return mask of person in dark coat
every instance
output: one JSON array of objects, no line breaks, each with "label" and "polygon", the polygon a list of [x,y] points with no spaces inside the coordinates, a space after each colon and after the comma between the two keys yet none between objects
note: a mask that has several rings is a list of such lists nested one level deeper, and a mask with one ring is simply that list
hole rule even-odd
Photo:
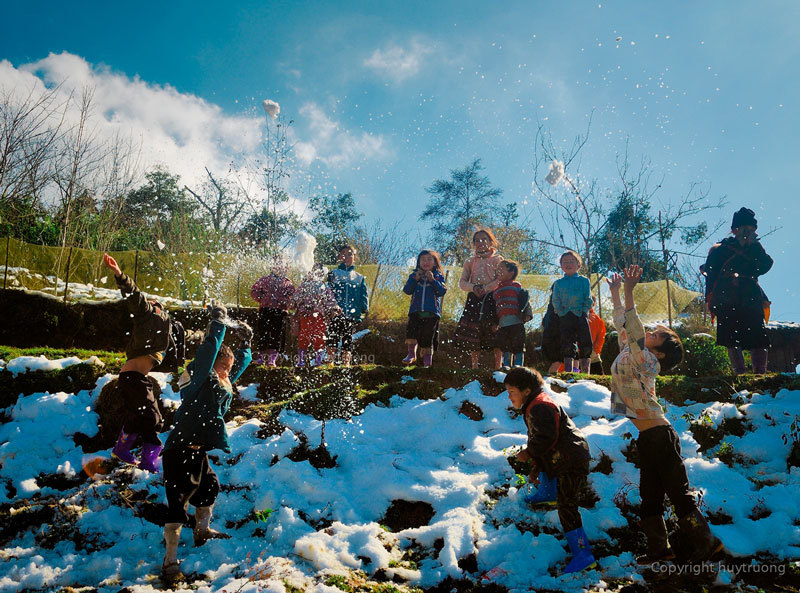
[{"label": "person in dark coat", "polygon": [[765,296],[758,282],[758,277],[768,272],[773,265],[773,261],[758,240],[755,213],[748,208],[742,208],[734,214],[731,227],[732,236],[712,246],[705,262],[700,269],[706,277],[706,301],[710,311],[717,319],[717,344],[727,347],[733,370],[737,375],[745,372],[743,350],[750,350],[754,373],[761,374],[766,372],[769,341],[765,327]]},{"label": "person in dark coat", "polygon": [[231,449],[224,418],[234,397],[233,385],[248,366],[252,358],[250,347],[253,331],[245,324],[237,322],[231,330],[238,344],[235,351],[223,342],[226,332],[226,308],[216,304],[211,311],[212,319],[203,342],[179,380],[181,404],[175,415],[175,424],[167,440],[163,455],[163,471],[168,510],[164,533],[166,551],[162,567],[162,579],[170,584],[181,578],[177,549],[182,525],[188,522],[187,510],[190,503],[195,509],[194,544],[199,547],[209,539],[231,537],[210,527],[213,506],[220,489],[219,481],[209,462],[208,451],[219,449],[230,454]]},{"label": "person in dark coat", "polygon": [[[114,273],[116,283],[121,292],[133,324],[126,350],[127,359],[120,371],[118,381],[120,396],[126,403],[122,429],[112,450],[113,457],[151,472],[158,472],[158,458],[163,446],[158,434],[163,429],[163,420],[148,374],[163,361],[171,339],[171,322],[169,314],[161,304],[145,296],[128,275],[124,274],[114,258],[104,253],[103,264]],[[131,450],[139,439],[143,442],[140,461]]]},{"label": "person in dark coat", "polygon": [[596,566],[583,525],[578,505],[579,494],[586,488],[590,456],[588,444],[583,434],[575,425],[566,412],[543,391],[544,381],[537,371],[524,367],[515,367],[507,373],[504,381],[512,406],[523,412],[528,436],[526,447],[517,454],[517,460],[532,463],[531,479],[539,488],[532,498],[526,497],[526,502],[538,504],[552,504],[557,502],[559,518],[572,554],[572,558],[563,572],[575,572]]}]

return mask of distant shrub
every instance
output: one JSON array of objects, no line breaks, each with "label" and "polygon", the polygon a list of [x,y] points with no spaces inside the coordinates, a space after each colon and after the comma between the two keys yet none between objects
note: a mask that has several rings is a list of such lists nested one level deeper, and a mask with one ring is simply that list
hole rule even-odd
[{"label": "distant shrub", "polygon": [[687,376],[707,376],[724,375],[730,373],[730,366],[726,348],[715,344],[714,338],[708,335],[697,334],[682,340],[684,348],[684,358],[681,364],[675,367],[671,373],[676,374],[683,374]]}]

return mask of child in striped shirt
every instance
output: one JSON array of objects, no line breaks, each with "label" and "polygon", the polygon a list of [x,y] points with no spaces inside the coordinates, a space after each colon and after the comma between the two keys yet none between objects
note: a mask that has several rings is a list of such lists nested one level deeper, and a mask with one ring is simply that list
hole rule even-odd
[{"label": "child in striped shirt", "polygon": [[519,264],[511,260],[504,260],[498,265],[497,278],[499,284],[493,293],[498,319],[497,346],[503,353],[503,368],[522,367],[524,363],[525,339],[525,330],[524,323],[532,318],[528,292],[516,281],[519,271]]}]

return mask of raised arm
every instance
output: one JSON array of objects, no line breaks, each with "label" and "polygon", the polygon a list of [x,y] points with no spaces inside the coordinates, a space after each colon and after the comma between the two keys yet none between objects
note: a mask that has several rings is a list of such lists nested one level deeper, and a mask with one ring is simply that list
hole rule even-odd
[{"label": "raised arm", "polygon": [[626,333],[624,328],[625,320],[625,312],[620,293],[622,284],[622,277],[617,273],[613,273],[607,281],[611,295],[613,308],[613,321],[617,332],[618,342],[620,349],[624,348],[628,342]]}]

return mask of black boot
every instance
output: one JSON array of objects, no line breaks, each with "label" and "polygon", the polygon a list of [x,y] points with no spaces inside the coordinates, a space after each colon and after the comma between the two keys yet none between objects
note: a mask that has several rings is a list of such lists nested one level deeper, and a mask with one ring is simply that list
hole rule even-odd
[{"label": "black boot", "polygon": [[647,551],[646,555],[637,557],[637,564],[647,565],[659,562],[667,562],[674,559],[675,555],[669,543],[667,529],[663,516],[652,516],[641,519],[640,524],[646,536],[647,542]]},{"label": "black boot", "polygon": [[698,509],[696,509],[679,519],[679,528],[687,549],[685,551],[689,560],[697,562],[702,562],[710,560],[722,551],[724,547],[720,539],[713,535],[705,519]]}]

